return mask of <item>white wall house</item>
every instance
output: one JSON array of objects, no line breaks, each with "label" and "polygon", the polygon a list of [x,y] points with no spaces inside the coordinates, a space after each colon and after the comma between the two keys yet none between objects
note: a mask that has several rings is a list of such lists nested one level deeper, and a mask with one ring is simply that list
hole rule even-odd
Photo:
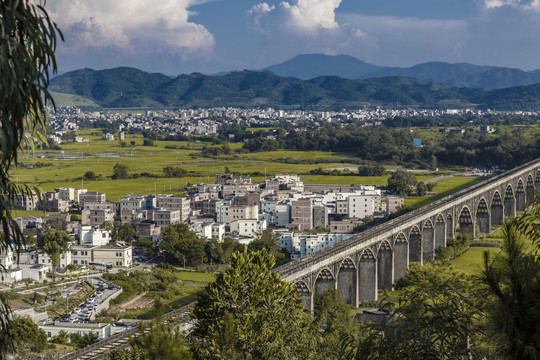
[{"label": "white wall house", "polygon": [[0,271],[0,283],[7,285],[10,285],[20,281],[22,281],[23,277],[22,273],[22,269],[18,268],[14,269],[8,269],[4,271]]},{"label": "white wall house", "polygon": [[281,231],[274,231],[280,235],[280,240],[278,243],[282,249],[286,249],[291,255],[291,259],[298,259],[312,253],[325,248],[331,245],[344,240],[354,235],[353,234],[333,233],[292,233],[294,232],[279,230]]},{"label": "white wall house", "polygon": [[132,247],[125,245],[105,245],[93,249],[93,255],[94,261],[107,264],[111,264],[115,267],[128,267],[132,265]]},{"label": "white wall house", "polygon": [[[60,254],[60,261],[57,267],[65,269],[68,265],[72,263],[72,259],[71,258],[72,254],[70,250]],[[40,264],[44,264],[50,266],[52,269],[52,260],[49,255],[42,250],[41,250],[37,252],[37,262]]]},{"label": "white wall house", "polygon": [[14,263],[15,260],[16,262],[16,257],[13,252],[11,248],[6,248],[8,249],[4,249],[0,250],[0,269],[2,267],[6,269],[11,269]]},{"label": "white wall house", "polygon": [[44,264],[37,264],[30,266],[22,267],[23,273],[23,278],[26,279],[31,279],[35,281],[42,281],[46,279],[46,273],[50,271],[50,267]]},{"label": "white wall house", "polygon": [[242,219],[244,220],[237,220],[230,223],[230,229],[231,233],[235,235],[249,237],[253,237],[262,232],[266,229],[266,221],[264,220]]},{"label": "white wall house", "polygon": [[98,247],[93,245],[71,245],[72,260],[72,264],[78,266],[83,265],[87,265],[93,261],[93,249]]},{"label": "white wall house", "polygon": [[225,224],[212,223],[212,238],[216,238],[218,242],[222,242],[225,235]]},{"label": "white wall house", "polygon": [[42,321],[37,322],[38,327],[46,332],[49,339],[59,334],[62,330],[68,333],[68,334],[75,333],[83,334],[93,332],[98,334],[100,340],[109,337],[111,333],[111,324],[99,323],[76,323],[62,322]]},{"label": "white wall house", "polygon": [[84,245],[91,245],[98,246],[107,245],[110,241],[110,234],[109,230],[99,229],[98,227],[94,227],[86,225],[79,227],[79,244]]}]

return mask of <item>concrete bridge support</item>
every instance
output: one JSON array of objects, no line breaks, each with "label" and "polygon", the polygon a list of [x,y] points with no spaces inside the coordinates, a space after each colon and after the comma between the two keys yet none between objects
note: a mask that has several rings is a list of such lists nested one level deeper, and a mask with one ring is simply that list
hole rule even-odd
[{"label": "concrete bridge support", "polygon": [[358,306],[357,295],[357,270],[354,264],[350,259],[346,259],[342,264],[338,274],[337,280],[337,285],[342,297],[343,303],[351,305]]},{"label": "concrete bridge support", "polygon": [[377,260],[377,277],[378,289],[384,289],[390,291],[392,290],[394,270],[393,272],[393,255],[392,250],[390,244],[385,240],[381,245],[378,253]]},{"label": "concrete bridge support", "polygon": [[359,292],[358,297],[359,301],[366,300],[377,300],[377,267],[376,260],[371,250],[364,250],[361,257],[358,268],[359,268],[359,287],[358,285]]},{"label": "concrete bridge support", "polygon": [[409,247],[407,241],[404,235],[401,232],[396,239],[394,246],[394,280],[400,279],[405,275],[409,262],[409,251],[408,253]]},{"label": "concrete bridge support", "polygon": [[472,218],[471,213],[468,207],[466,206],[464,207],[463,207],[460,213],[458,220],[459,226],[461,233],[466,234],[471,234],[474,238],[475,234],[475,225]]},{"label": "concrete bridge support", "polygon": [[515,217],[516,213],[516,200],[513,193],[512,186],[508,185],[505,193],[504,204],[504,216],[507,217]]},{"label": "concrete bridge support", "polygon": [[491,224],[494,225],[502,225],[504,221],[504,210],[501,197],[498,191],[496,191],[493,197],[491,207]]},{"label": "concrete bridge support", "polygon": [[420,231],[417,226],[414,226],[410,233],[409,238],[409,263],[416,262],[422,263],[422,237]]},{"label": "concrete bridge support", "polygon": [[446,223],[444,222],[444,218],[440,215],[439,215],[436,220],[435,227],[435,249],[446,246],[446,235],[447,237]]},{"label": "concrete bridge support", "polygon": [[314,294],[315,296],[321,294],[326,291],[335,289],[335,280],[331,272],[327,269],[323,269],[319,274],[315,283],[315,289]]},{"label": "concrete bridge support", "polygon": [[517,192],[516,193],[516,211],[523,211],[525,207],[527,201],[526,200],[526,196],[524,191],[519,191]]},{"label": "concrete bridge support", "polygon": [[536,171],[535,182],[535,187],[536,193],[540,194],[540,170],[538,170]]},{"label": "concrete bridge support", "polygon": [[296,283],[295,283],[297,291],[304,307],[306,309],[313,311],[313,298],[312,294],[309,290],[308,286],[304,283],[304,282],[300,281]]},{"label": "concrete bridge support", "polygon": [[526,195],[526,204],[530,204],[530,203],[534,202],[535,196],[535,187],[532,176],[530,175],[529,174],[528,178],[525,191]]},{"label": "concrete bridge support", "polygon": [[453,216],[450,214],[448,214],[447,217],[446,225],[447,233],[447,239],[452,239],[454,238],[455,230],[455,225]]},{"label": "concrete bridge support", "polygon": [[476,215],[476,223],[478,226],[480,233],[487,234],[491,232],[491,220],[489,212],[487,205],[487,202],[482,198],[479,203]]},{"label": "concrete bridge support", "polygon": [[430,261],[433,259],[435,250],[435,230],[432,223],[428,220],[424,225],[422,232],[422,252],[423,258],[422,256],[423,261]]}]

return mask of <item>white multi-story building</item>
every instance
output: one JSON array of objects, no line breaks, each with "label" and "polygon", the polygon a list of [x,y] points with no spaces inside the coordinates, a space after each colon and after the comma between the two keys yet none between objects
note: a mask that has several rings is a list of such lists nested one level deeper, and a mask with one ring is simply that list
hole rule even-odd
[{"label": "white multi-story building", "polygon": [[79,196],[86,193],[87,189],[64,188],[57,188],[56,187],[55,192],[59,193],[60,198],[65,201],[74,201],[79,202]]},{"label": "white multi-story building", "polygon": [[[72,254],[70,250],[67,251],[60,254],[60,260],[57,268],[61,268],[66,269],[67,265],[72,264]],[[38,264],[44,264],[51,267],[52,269],[52,261],[51,257],[44,251],[42,250],[37,252],[37,260]]]},{"label": "white multi-story building", "polygon": [[110,241],[110,234],[109,230],[101,229],[97,227],[86,225],[84,225],[79,228],[79,244],[84,245],[91,245],[98,246],[107,245]]},{"label": "white multi-story building", "polygon": [[118,203],[118,205],[121,212],[124,211],[141,211],[145,209],[146,209],[146,197],[142,195],[132,195],[122,198]]},{"label": "white multi-story building", "polygon": [[72,259],[72,264],[77,266],[82,265],[87,265],[93,261],[93,249],[97,248],[97,246],[91,245],[71,245]]},{"label": "white multi-story building", "polygon": [[230,230],[232,234],[245,237],[253,237],[263,232],[266,228],[266,220],[244,219],[239,220],[235,220],[230,223]]},{"label": "white multi-story building", "polygon": [[225,235],[225,224],[213,223],[212,226],[212,238],[216,238],[218,242],[222,242]]},{"label": "white multi-story building", "polygon": [[212,239],[212,223],[196,222],[190,226],[190,230],[195,233],[198,237],[207,239],[208,240]]},{"label": "white multi-story building", "polygon": [[350,195],[348,198],[348,211],[349,217],[354,218],[363,219],[369,216],[373,216],[375,212],[375,196],[367,195]]},{"label": "white multi-story building", "polygon": [[10,247],[6,249],[1,249],[0,252],[0,273],[3,267],[3,269],[11,269],[13,265],[16,260],[16,256]]},{"label": "white multi-story building", "polygon": [[276,230],[275,232],[279,234],[280,238],[279,243],[280,247],[287,250],[291,255],[291,259],[298,259],[312,253],[344,240],[354,235],[353,234],[331,233],[296,233],[288,231]]},{"label": "white multi-story building", "polygon": [[101,263],[110,264],[116,267],[128,267],[132,265],[132,247],[125,245],[105,245],[93,249],[93,261]]}]

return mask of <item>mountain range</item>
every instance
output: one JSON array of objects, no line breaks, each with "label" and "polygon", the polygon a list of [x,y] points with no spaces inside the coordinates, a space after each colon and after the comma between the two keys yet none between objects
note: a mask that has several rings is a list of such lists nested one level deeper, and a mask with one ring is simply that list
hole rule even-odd
[{"label": "mountain range", "polygon": [[427,62],[407,68],[379,66],[367,63],[354,57],[346,55],[333,56],[320,54],[304,54],[295,57],[282,63],[270,66],[264,69],[271,71],[280,76],[292,76],[306,80],[321,76],[331,75],[351,79],[364,79],[393,76],[412,77],[426,81],[439,83],[451,86],[460,87],[480,88],[488,90],[535,84],[540,82],[540,70],[524,71],[519,69],[490,66],[480,66],[467,63],[459,63],[453,64],[442,62]]},{"label": "mountain range", "polygon": [[540,84],[492,90],[488,91],[479,88],[457,87],[411,77],[393,76],[354,80],[333,75],[316,77],[305,81],[297,77],[280,76],[270,71],[251,71],[247,70],[229,73],[221,76],[213,76],[196,73],[180,75],[174,78],[158,73],[149,73],[133,68],[122,67],[104,70],[81,69],[63,74],[52,79],[49,89],[57,93],[72,94],[106,108],[147,107],[215,107],[220,106],[298,108],[325,109],[358,108],[364,105],[377,105],[391,107],[412,106],[426,108],[447,108],[468,107],[489,108],[499,110],[540,110]]}]

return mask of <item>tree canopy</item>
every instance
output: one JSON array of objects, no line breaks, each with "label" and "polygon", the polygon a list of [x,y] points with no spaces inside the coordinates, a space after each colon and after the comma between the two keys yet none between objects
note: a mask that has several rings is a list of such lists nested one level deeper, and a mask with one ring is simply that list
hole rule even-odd
[{"label": "tree canopy", "polygon": [[266,249],[250,253],[244,247],[244,251],[233,253],[231,267],[218,274],[215,283],[208,285],[205,292],[201,294],[194,310],[197,322],[194,332],[194,344],[193,351],[196,359],[309,359],[314,357],[319,336],[317,331],[311,331],[310,316],[305,311],[294,286],[282,281],[276,273],[271,272],[275,260]]},{"label": "tree canopy", "polygon": [[163,230],[162,239],[159,248],[163,255],[165,261],[176,266],[183,266],[185,259],[186,265],[193,266],[197,266],[203,264],[207,260],[205,251],[206,241],[201,239],[189,229],[188,225],[184,223],[177,223],[179,224],[169,225]]}]

